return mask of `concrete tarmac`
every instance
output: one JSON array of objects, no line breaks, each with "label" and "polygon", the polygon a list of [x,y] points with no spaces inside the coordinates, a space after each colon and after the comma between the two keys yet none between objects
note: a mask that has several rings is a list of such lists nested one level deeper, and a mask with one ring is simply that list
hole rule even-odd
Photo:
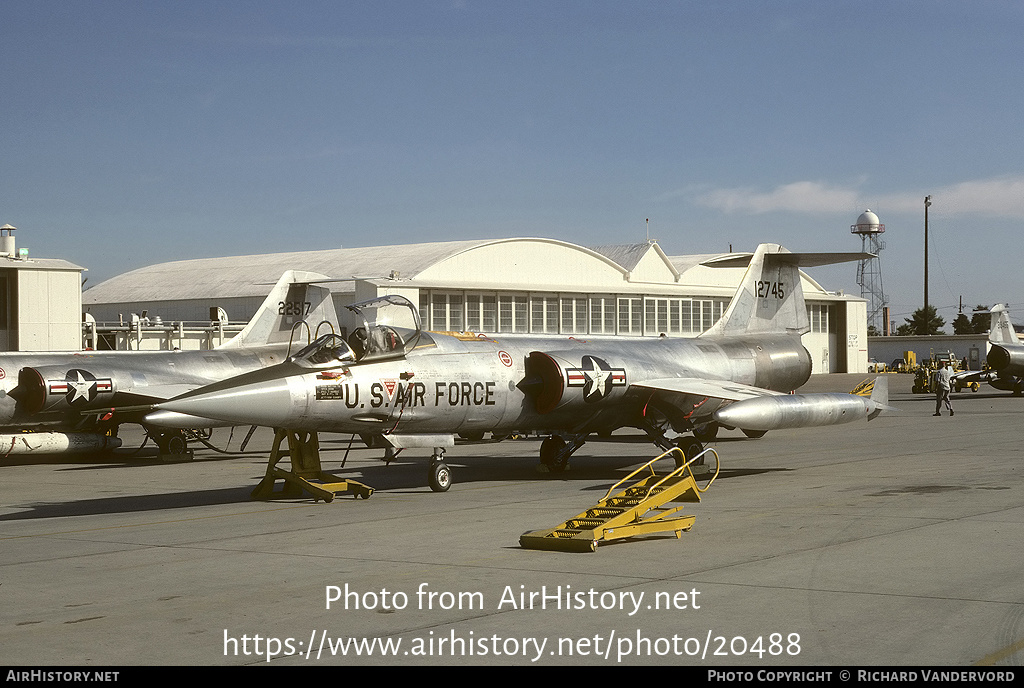
[{"label": "concrete tarmac", "polygon": [[[1021,439],[1024,399],[989,389],[952,395],[956,416],[935,418],[933,397],[910,394],[910,376],[890,376],[891,403],[901,410],[867,423],[770,433],[757,441],[724,430],[712,445],[721,455],[721,475],[690,512],[698,518],[690,532],[609,543],[588,554],[525,550],[517,542],[523,531],[552,527],[595,503],[612,483],[657,452],[629,434],[584,445],[563,475],[538,474],[537,439],[459,444],[446,455],[456,481],[449,492],[435,495],[426,486],[428,450],[408,450],[386,467],[378,450],[355,447],[346,455],[348,436],[323,436],[323,468],[377,488],[369,500],[251,502],[249,496],[265,469],[271,434],[261,429],[244,454],[223,454],[199,446],[191,463],[161,463],[151,445],[133,453],[143,434],[126,426],[124,448],[107,457],[9,457],[0,461],[0,665],[547,665],[828,666],[903,665],[926,666],[1017,665],[1024,657],[1024,465]],[[848,391],[862,376],[813,377],[808,391]],[[236,452],[245,429],[214,431],[212,444]]]}]

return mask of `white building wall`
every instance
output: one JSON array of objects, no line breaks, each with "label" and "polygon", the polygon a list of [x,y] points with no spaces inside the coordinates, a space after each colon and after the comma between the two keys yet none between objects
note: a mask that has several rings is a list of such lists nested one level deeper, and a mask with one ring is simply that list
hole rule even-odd
[{"label": "white building wall", "polygon": [[846,319],[847,373],[868,373],[867,303],[862,299],[846,301]]},{"label": "white building wall", "polygon": [[677,281],[676,276],[659,253],[654,250],[649,250],[632,270],[629,277],[630,281],[636,283],[652,283],[673,284]]},{"label": "white building wall", "polygon": [[442,260],[416,275],[417,283],[457,286],[471,284],[501,285],[505,288],[519,288],[532,290],[555,289],[569,284],[592,288],[608,289],[622,285],[625,281],[625,272],[610,261],[593,252],[560,242],[539,239],[502,242],[484,245]]},{"label": "white building wall", "polygon": [[17,301],[18,325],[17,349],[21,351],[80,351],[82,328],[80,272],[20,269],[18,273],[18,297]]}]

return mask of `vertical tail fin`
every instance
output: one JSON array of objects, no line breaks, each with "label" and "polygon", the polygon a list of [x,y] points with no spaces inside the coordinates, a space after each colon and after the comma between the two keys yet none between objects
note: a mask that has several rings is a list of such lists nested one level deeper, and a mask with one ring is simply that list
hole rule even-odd
[{"label": "vertical tail fin", "polygon": [[[242,331],[219,348],[236,348],[289,342],[294,325],[304,320],[309,326],[312,335],[319,324],[325,321],[331,323],[334,328],[338,327],[338,320],[329,289],[311,282],[327,280],[327,276],[312,272],[288,270],[280,278],[254,316]],[[305,344],[305,335],[301,341]]]},{"label": "vertical tail fin", "polygon": [[[722,317],[703,336],[713,336],[784,332],[801,334],[809,330],[809,326],[797,262],[792,257],[799,255],[786,252],[782,247],[774,244],[760,244],[749,260],[749,264],[736,293]],[[706,263],[712,266],[736,266],[737,258]]]},{"label": "vertical tail fin", "polygon": [[773,333],[802,334],[810,330],[799,268],[861,260],[874,256],[866,253],[793,253],[776,244],[760,244],[751,256],[730,256],[705,262],[708,267],[741,267],[747,264],[747,269],[733,298],[721,319],[702,335],[708,337],[734,335]]},{"label": "vertical tail fin", "polygon": [[1010,318],[1009,312],[1005,304],[997,304],[990,309],[991,319],[989,337],[989,342],[1000,344],[1019,344],[1019,340]]}]

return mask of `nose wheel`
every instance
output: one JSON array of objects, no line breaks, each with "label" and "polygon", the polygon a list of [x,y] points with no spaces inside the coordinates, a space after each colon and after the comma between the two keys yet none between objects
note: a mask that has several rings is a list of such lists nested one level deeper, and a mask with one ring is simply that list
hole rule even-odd
[{"label": "nose wheel", "polygon": [[428,479],[428,483],[432,491],[437,492],[445,492],[450,488],[452,481],[451,471],[443,459],[444,450],[440,448],[436,448],[430,464]]}]

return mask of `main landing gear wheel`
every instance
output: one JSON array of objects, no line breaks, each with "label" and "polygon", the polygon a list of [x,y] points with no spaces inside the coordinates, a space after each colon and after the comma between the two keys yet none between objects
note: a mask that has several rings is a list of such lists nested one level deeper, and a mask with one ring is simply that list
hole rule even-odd
[{"label": "main landing gear wheel", "polygon": [[712,421],[704,424],[694,427],[694,436],[702,442],[706,443],[714,440],[717,436],[719,428],[719,423]]},{"label": "main landing gear wheel", "polygon": [[155,439],[161,454],[176,456],[183,456],[187,454],[187,442],[183,431],[173,431],[159,434]]},{"label": "main landing gear wheel", "polygon": [[685,462],[697,456],[704,448],[702,442],[695,437],[688,436],[684,436],[677,439],[675,443],[678,448],[683,452],[685,459],[678,456],[674,455],[677,468],[681,467]]},{"label": "main landing gear wheel", "polygon": [[444,461],[431,462],[428,480],[429,487],[435,492],[445,492],[450,488],[452,479],[451,476],[451,470]]},{"label": "main landing gear wheel", "polygon": [[742,430],[743,434],[747,437],[753,439],[757,439],[763,437],[767,431],[763,430]]},{"label": "main landing gear wheel", "polygon": [[540,449],[540,462],[552,472],[560,472],[564,470],[567,458],[559,460],[559,455],[566,446],[566,442],[560,437],[556,436],[552,436],[542,441]]}]

